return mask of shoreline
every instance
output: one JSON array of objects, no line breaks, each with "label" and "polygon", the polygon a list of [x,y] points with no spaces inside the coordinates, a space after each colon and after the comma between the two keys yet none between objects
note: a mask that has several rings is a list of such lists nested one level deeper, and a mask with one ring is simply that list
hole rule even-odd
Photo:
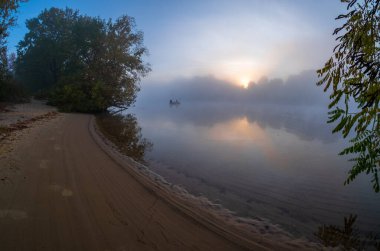
[{"label": "shoreline", "polygon": [[[318,244],[293,239],[278,229],[271,227],[259,220],[246,222],[243,218],[237,217],[219,205],[213,204],[205,198],[192,196],[179,186],[173,186],[144,166],[119,153],[96,129],[94,116],[79,114],[61,114],[48,120],[42,120],[11,137],[9,151],[0,152],[0,163],[6,163],[0,170],[0,175],[7,175],[8,180],[3,180],[0,184],[4,189],[0,192],[0,201],[3,205],[0,209],[0,238],[5,246],[23,250],[34,249],[26,244],[33,240],[45,240],[52,248],[73,246],[72,250],[85,250],[77,246],[79,242],[84,247],[90,247],[96,243],[103,243],[93,249],[100,249],[101,245],[120,246],[112,243],[124,243],[123,239],[132,237],[150,216],[149,197],[161,200],[159,213],[164,215],[156,219],[167,232],[167,244],[162,244],[156,230],[131,240],[126,248],[137,247],[148,242],[142,238],[153,241],[152,245],[160,245],[161,249],[174,250],[172,245],[180,240],[196,240],[202,237],[208,244],[194,243],[203,251],[207,245],[229,250],[228,246],[233,243],[242,249],[255,250],[302,250],[320,248]],[[115,220],[123,226],[141,214],[146,216],[135,222],[136,226],[131,229],[115,229],[108,223]],[[37,225],[55,222],[47,230],[53,226],[57,235],[50,236],[52,231],[47,232],[42,228],[40,233],[31,231]],[[98,228],[103,229],[99,240],[86,236]],[[79,237],[67,235],[67,231],[76,232],[79,228],[87,228],[89,232],[78,233]],[[93,210],[93,216],[89,215],[75,216],[83,210]],[[27,240],[11,237],[15,231],[23,234]],[[55,208],[70,206],[79,209],[64,211]],[[113,194],[114,187],[130,193]],[[139,208],[129,208],[128,203],[146,205]],[[87,140],[84,134],[87,129],[94,143]],[[104,196],[106,204],[99,199],[99,195]],[[90,207],[88,200],[97,203]],[[43,233],[51,237],[41,239]],[[109,161],[103,157],[101,152],[109,157]],[[94,230],[89,227],[98,222]],[[109,181],[103,180],[104,176],[109,176]],[[111,200],[116,196],[121,198],[117,200]],[[145,195],[139,197],[134,192]],[[128,174],[133,178],[128,181]],[[41,201],[40,204],[36,205],[35,201]],[[63,238],[65,242],[56,241]],[[100,161],[108,164],[100,165]],[[47,205],[45,199],[51,201]],[[89,156],[94,155],[95,161]],[[120,204],[120,199],[126,202]],[[110,240],[103,242],[104,238]],[[57,192],[62,195],[57,197]],[[130,189],[121,188],[126,186]],[[183,226],[178,221],[183,222]]]},{"label": "shoreline", "polygon": [[216,232],[223,237],[250,250],[264,248],[273,244],[273,239],[283,244],[278,247],[284,250],[300,249],[304,250],[311,249],[321,249],[321,245],[302,238],[295,238],[291,234],[280,227],[264,219],[252,219],[238,216],[233,212],[225,208],[220,204],[216,204],[210,201],[207,197],[201,196],[195,196],[179,185],[172,184],[143,164],[120,152],[115,144],[102,133],[97,123],[94,115],[89,122],[89,129],[94,139],[101,149],[105,152],[127,172],[131,174],[143,185],[148,189],[157,194],[168,203],[182,211],[187,216],[191,218],[200,224]]}]

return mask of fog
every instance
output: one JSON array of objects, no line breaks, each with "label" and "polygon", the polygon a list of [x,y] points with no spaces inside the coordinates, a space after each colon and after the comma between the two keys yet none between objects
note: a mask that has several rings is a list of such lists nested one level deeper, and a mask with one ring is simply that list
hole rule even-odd
[{"label": "fog", "polygon": [[304,71],[299,74],[290,76],[286,80],[278,79],[271,79],[267,77],[261,79],[255,83],[252,81],[247,89],[237,85],[219,79],[213,76],[200,76],[196,77],[179,79],[165,83],[142,83],[138,99],[138,103],[147,104],[153,102],[169,102],[170,99],[177,99],[182,102],[229,102],[238,103],[261,104],[289,105],[302,106],[317,106],[326,107],[328,103],[328,94],[323,92],[323,88],[316,86],[317,76],[315,71]]},{"label": "fog", "polygon": [[[335,124],[326,124],[328,107],[330,94],[323,92],[323,87],[316,86],[317,78],[316,72],[310,70],[291,76],[287,80],[263,78],[255,83],[251,82],[247,89],[237,85],[209,76],[178,79],[167,83],[142,83],[141,90],[138,96],[136,107],[139,113],[149,114],[150,118],[164,117],[168,121],[174,120],[178,124],[192,124],[210,127],[218,123],[244,117],[251,123],[257,122],[263,128],[267,127],[277,129],[282,129],[292,133],[304,140],[311,140],[318,139],[325,143],[336,141],[340,135],[331,133]],[[178,107],[169,108],[169,99],[178,99],[182,104]]]}]

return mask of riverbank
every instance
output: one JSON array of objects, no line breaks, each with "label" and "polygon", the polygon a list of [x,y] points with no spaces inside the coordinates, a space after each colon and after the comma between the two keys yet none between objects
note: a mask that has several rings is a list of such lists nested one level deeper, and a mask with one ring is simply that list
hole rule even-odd
[{"label": "riverbank", "polygon": [[221,214],[222,210],[210,210],[211,205],[206,199],[192,198],[180,188],[171,186],[142,166],[121,155],[96,129],[92,115],[76,114],[58,114],[57,116],[36,121],[29,127],[7,138],[7,151],[0,152],[0,206],[0,240],[3,250],[192,250],[288,250],[312,248],[312,244],[292,239],[271,226],[252,221],[250,229],[246,222],[235,221],[229,213]]}]

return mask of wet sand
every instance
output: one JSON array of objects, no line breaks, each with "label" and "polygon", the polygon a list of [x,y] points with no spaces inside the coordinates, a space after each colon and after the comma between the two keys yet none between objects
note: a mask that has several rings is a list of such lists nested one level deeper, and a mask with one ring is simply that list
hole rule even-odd
[{"label": "wet sand", "polygon": [[0,250],[7,250],[283,250],[306,249],[301,243],[269,239],[256,233],[252,234],[238,227],[219,220],[203,210],[193,207],[175,196],[132,168],[127,168],[130,164],[117,157],[113,150],[105,151],[107,147],[94,130],[93,116],[78,114],[60,114],[56,118],[38,122],[32,127],[1,142],[0,165]]}]

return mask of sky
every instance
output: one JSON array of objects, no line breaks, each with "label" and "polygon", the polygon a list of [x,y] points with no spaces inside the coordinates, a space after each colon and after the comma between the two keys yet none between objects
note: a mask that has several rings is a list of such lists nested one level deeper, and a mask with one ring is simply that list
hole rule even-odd
[{"label": "sky", "polygon": [[227,82],[243,88],[266,79],[281,79],[285,81],[290,77],[306,71],[319,69],[329,57],[335,44],[332,32],[338,24],[334,18],[345,11],[345,6],[338,0],[195,0],[188,1],[184,0],[107,0],[30,0],[19,9],[17,26],[12,29],[10,38],[8,39],[10,51],[15,51],[16,46],[26,33],[25,20],[37,16],[43,9],[53,7],[68,7],[79,10],[81,14],[114,19],[124,14],[134,17],[139,30],[144,32],[144,43],[150,52],[145,61],[151,64],[152,72],[143,80],[142,84],[180,83],[185,79],[213,78],[222,82]]}]

